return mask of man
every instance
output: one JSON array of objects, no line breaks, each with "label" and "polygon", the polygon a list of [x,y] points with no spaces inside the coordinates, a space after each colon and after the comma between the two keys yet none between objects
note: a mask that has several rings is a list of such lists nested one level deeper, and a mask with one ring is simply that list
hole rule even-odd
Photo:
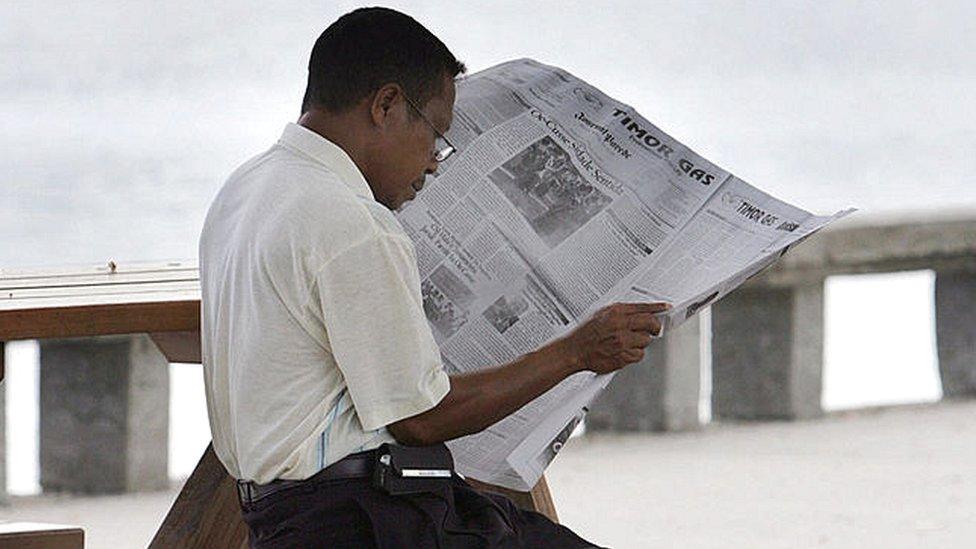
[{"label": "man", "polygon": [[338,19],[319,37],[310,56],[308,85],[298,123],[288,125],[276,146],[244,164],[230,176],[209,210],[200,242],[203,354],[207,399],[215,452],[239,485],[244,518],[255,547],[544,547],[582,547],[590,544],[538,514],[518,510],[505,498],[481,495],[456,476],[416,495],[392,495],[370,484],[378,447],[385,443],[428,447],[487,428],[578,370],[610,372],[638,360],[660,326],[653,314],[664,309],[663,304],[618,304],[602,310],[572,333],[506,365],[475,373],[447,376],[423,312],[414,247],[391,212],[414,197],[450,150],[441,142],[452,121],[456,76],[465,70],[443,43],[410,17],[386,8],[359,9]]}]

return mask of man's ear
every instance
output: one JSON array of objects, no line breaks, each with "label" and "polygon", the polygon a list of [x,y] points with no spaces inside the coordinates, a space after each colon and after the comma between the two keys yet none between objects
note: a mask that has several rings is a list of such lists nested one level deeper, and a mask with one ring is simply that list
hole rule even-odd
[{"label": "man's ear", "polygon": [[372,122],[376,125],[383,128],[387,127],[395,120],[394,116],[396,112],[394,108],[399,101],[400,103],[403,93],[402,89],[397,83],[388,83],[379,88],[374,94],[370,107],[370,113]]}]

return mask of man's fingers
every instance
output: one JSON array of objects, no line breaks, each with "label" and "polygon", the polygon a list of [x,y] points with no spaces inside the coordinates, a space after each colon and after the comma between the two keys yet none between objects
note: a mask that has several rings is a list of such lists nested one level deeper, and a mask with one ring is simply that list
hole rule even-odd
[{"label": "man's fingers", "polygon": [[637,362],[643,359],[644,355],[644,349],[631,349],[621,353],[620,356],[626,364],[631,364]]},{"label": "man's fingers", "polygon": [[662,327],[661,320],[655,315],[646,313],[629,316],[628,329],[632,331],[657,335],[660,333]]},{"label": "man's fingers", "polygon": [[642,349],[648,346],[653,339],[650,333],[642,332],[631,332],[631,335],[628,341],[630,349]]},{"label": "man's fingers", "polygon": [[643,332],[620,332],[604,340],[604,344],[609,346],[610,352],[613,353],[636,350],[641,350],[648,346],[653,340],[651,334]]},{"label": "man's fingers", "polygon": [[618,303],[623,313],[631,315],[638,314],[654,314],[663,312],[668,310],[672,307],[669,303],[659,302],[652,303]]},{"label": "man's fingers", "polygon": [[650,344],[653,340],[652,334],[647,332],[629,331],[618,331],[604,337],[599,343],[606,351],[612,354],[626,350],[638,349],[642,349]]}]

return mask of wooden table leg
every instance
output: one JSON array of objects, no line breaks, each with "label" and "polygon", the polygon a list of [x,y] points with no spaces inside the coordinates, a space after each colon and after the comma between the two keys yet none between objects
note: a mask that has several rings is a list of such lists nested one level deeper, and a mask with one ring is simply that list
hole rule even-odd
[{"label": "wooden table leg", "polygon": [[192,548],[239,549],[247,546],[247,529],[242,520],[235,479],[229,476],[214,452],[211,444],[207,448],[197,466],[186,482],[151,543],[150,549]]}]

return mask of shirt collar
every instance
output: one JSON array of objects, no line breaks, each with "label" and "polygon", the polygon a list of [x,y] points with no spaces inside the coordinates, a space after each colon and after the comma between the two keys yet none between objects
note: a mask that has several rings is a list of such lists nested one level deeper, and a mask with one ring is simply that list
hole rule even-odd
[{"label": "shirt collar", "polygon": [[314,160],[322,164],[337,174],[342,182],[348,186],[359,197],[375,200],[374,196],[362,173],[346,152],[340,147],[319,134],[295,123],[288,123],[285,128],[278,143],[296,150],[310,157]]}]

